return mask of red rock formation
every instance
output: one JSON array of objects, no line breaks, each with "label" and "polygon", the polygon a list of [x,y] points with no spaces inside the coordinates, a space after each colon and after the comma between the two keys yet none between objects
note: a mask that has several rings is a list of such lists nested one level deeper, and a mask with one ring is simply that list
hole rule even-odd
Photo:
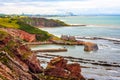
[{"label": "red rock formation", "polygon": [[38,73],[42,72],[42,66],[41,68],[40,63],[36,58],[36,57],[35,53],[31,52],[29,48],[27,46],[23,45],[22,45],[18,48],[17,49],[17,54],[20,58],[21,57],[23,58],[21,60],[25,62],[29,67],[29,69],[32,70],[30,71],[34,73]]},{"label": "red rock formation", "polygon": [[8,32],[10,32],[8,33],[15,37],[18,37],[29,42],[36,41],[36,39],[35,34],[30,34],[26,32],[21,30],[15,29],[5,28],[7,29],[1,29]]},{"label": "red rock formation", "polygon": [[30,34],[24,31],[20,30],[19,31],[19,35],[18,35],[20,38],[29,42],[35,41],[36,40],[35,35],[36,34]]},{"label": "red rock formation", "polygon": [[85,80],[83,76],[81,74],[81,68],[79,64],[75,63],[71,64],[67,64],[67,60],[66,60],[62,57],[58,57],[54,58],[49,62],[46,70],[45,71],[45,75],[48,75],[57,77],[61,77],[70,79],[79,80]]},{"label": "red rock formation", "polygon": [[67,72],[64,68],[56,67],[54,68],[50,68],[46,70],[45,71],[45,75],[53,76],[57,77],[68,78],[69,76],[68,70]]},{"label": "red rock formation", "polygon": [[80,78],[80,80],[84,77],[81,75],[81,68],[79,64],[77,63],[73,63],[75,64],[68,64],[66,67],[67,70],[71,72],[70,73],[69,77],[74,78],[79,80]]},{"label": "red rock formation", "polygon": [[[3,35],[1,35],[0,39],[0,80],[2,79],[9,80],[39,80],[37,74],[38,73],[44,72],[43,71],[43,70],[41,66],[40,67],[40,63],[37,58],[35,53],[31,52],[31,51],[26,45],[22,45],[22,43],[17,39],[16,39],[10,35],[11,34],[4,33],[8,35],[7,36]],[[1,39],[1,37],[2,37],[4,38]]]},{"label": "red rock formation", "polygon": [[67,63],[67,59],[66,61],[63,57],[57,57],[53,58],[48,64],[48,68],[50,64],[50,66],[53,66],[61,68],[65,68]]}]

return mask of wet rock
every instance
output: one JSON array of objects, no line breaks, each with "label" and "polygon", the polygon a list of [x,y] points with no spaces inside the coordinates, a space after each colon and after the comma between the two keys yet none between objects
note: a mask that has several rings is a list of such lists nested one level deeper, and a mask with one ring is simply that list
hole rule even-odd
[{"label": "wet rock", "polygon": [[53,76],[58,77],[68,78],[69,76],[69,72],[67,71],[63,68],[57,67],[55,67],[51,68],[53,67],[50,68],[46,70],[45,71],[45,75]]},{"label": "wet rock", "polygon": [[76,40],[75,36],[69,36],[69,41],[76,41]]},{"label": "wet rock", "polygon": [[45,75],[53,76],[57,77],[61,77],[66,78],[77,80],[85,80],[83,76],[81,74],[81,69],[80,65],[76,63],[68,64],[67,65],[67,60],[62,57],[56,57],[54,58],[49,62],[45,71]]},{"label": "wet rock", "polygon": [[53,58],[48,64],[48,69],[49,67],[49,66],[53,66],[61,68],[65,68],[67,64],[67,60],[66,60],[62,57],[57,57]]},{"label": "wet rock", "polygon": [[67,35],[62,35],[61,38],[63,40],[69,40],[69,36]]},{"label": "wet rock", "polygon": [[93,78],[88,78],[90,79],[86,79],[89,80],[96,80]]},{"label": "wet rock", "polygon": [[120,44],[120,42],[114,42],[114,44]]},{"label": "wet rock", "polygon": [[77,45],[84,45],[84,41],[77,41]]},{"label": "wet rock", "polygon": [[64,40],[65,40],[68,41],[66,40],[71,41],[76,41],[76,40],[75,36],[62,35],[61,34],[61,39]]},{"label": "wet rock", "polygon": [[81,80],[85,78],[81,75],[81,68],[79,64],[78,63],[74,63],[72,64],[67,64],[66,69],[71,72],[70,73],[69,77],[79,80],[80,79]]},{"label": "wet rock", "polygon": [[84,45],[84,51],[89,51],[87,52],[93,51],[97,51],[98,49],[98,48],[97,44],[89,42],[85,42]]}]

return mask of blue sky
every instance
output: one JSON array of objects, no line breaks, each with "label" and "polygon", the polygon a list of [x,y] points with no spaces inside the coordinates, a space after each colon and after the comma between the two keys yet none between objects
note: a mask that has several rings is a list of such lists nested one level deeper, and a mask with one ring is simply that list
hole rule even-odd
[{"label": "blue sky", "polygon": [[20,14],[24,13],[29,14],[66,14],[70,12],[71,12],[75,14],[120,14],[120,0],[0,0],[0,13],[13,14]]}]

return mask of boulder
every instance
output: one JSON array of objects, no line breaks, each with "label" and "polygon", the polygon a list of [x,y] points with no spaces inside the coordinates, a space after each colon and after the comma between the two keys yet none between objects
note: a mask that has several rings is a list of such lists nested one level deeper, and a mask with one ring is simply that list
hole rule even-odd
[{"label": "boulder", "polygon": [[74,64],[68,64],[66,67],[67,70],[70,71],[69,77],[72,78],[79,80],[79,79],[82,80],[83,79],[84,80],[84,78],[81,74],[81,69],[80,64],[76,63],[72,63]]},{"label": "boulder", "polygon": [[84,42],[84,51],[89,51],[87,52],[93,51],[97,51],[98,49],[98,48],[97,44],[90,42]]},{"label": "boulder", "polygon": [[62,57],[56,57],[52,59],[48,64],[47,68],[50,68],[48,67],[52,66],[60,68],[65,68],[67,64],[67,60],[66,60]]},{"label": "boulder", "polygon": [[69,36],[67,35],[62,35],[61,38],[63,40],[69,40]]},{"label": "boulder", "polygon": [[76,41],[76,40],[75,36],[69,36],[69,41]]},{"label": "boulder", "polygon": [[58,56],[60,57],[56,57],[51,60],[48,64],[46,69],[45,70],[45,75],[53,76],[57,77],[68,78],[68,80],[70,79],[79,80],[85,80],[83,76],[81,74],[81,69],[80,64],[75,63],[69,64],[67,64],[68,61],[62,57]]},{"label": "boulder", "polygon": [[74,41],[75,43],[76,39],[75,36],[62,35],[61,34],[61,39],[64,40],[68,41],[66,40],[70,41]]}]

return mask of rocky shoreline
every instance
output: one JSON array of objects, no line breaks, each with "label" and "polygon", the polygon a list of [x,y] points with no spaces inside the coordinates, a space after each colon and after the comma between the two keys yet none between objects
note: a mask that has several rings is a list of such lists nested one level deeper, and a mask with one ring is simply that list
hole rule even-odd
[{"label": "rocky shoreline", "polygon": [[[47,64],[48,66],[47,68],[43,68],[41,65],[40,61],[37,58],[36,54],[29,49],[28,46],[23,44],[20,40],[20,39],[14,37],[5,31],[0,30],[0,37],[1,35],[0,42],[0,80],[85,80],[81,73],[81,69],[80,64],[75,63],[71,64],[68,64],[66,59],[63,58],[65,57],[60,57],[54,58]],[[77,69],[77,73],[76,71]]]},{"label": "rocky shoreline", "polygon": [[[110,62],[99,60],[98,61],[90,59],[79,58],[68,56],[62,56],[67,60],[68,60],[69,63],[77,63],[81,65],[82,73],[83,71],[83,76],[85,76],[86,80],[104,80],[105,77],[107,78],[105,80],[110,79],[110,78],[106,73],[108,72],[109,75],[109,72],[113,71],[114,74],[114,71],[119,72],[120,64],[120,63],[114,62]],[[40,54],[37,54],[39,60],[39,58],[42,58],[42,63],[40,63],[44,66],[47,62],[48,63],[50,59],[54,57],[58,57],[60,55],[48,54],[46,53],[45,55],[44,52],[41,56],[41,52]],[[117,73],[115,73],[117,77],[119,78],[119,75],[117,76]],[[96,72],[98,71],[104,71],[102,72]],[[120,79],[116,79],[114,80],[119,80]],[[103,79],[101,78],[104,77]],[[90,73],[89,71],[90,69]],[[105,71],[105,75],[104,73]],[[113,80],[115,79],[111,79]],[[114,78],[114,75],[113,76]]]},{"label": "rocky shoreline", "polygon": [[[97,44],[91,42],[79,41],[70,42],[70,41],[56,40],[50,40],[52,41],[44,42],[36,42],[24,43],[27,45],[42,45],[51,44],[64,45],[80,45],[84,46],[84,51],[90,52],[91,51],[97,51],[98,49],[98,48]],[[35,52],[43,52],[43,51],[46,52],[55,52],[62,51],[66,51],[68,50],[64,48],[62,49],[52,49],[50,50],[48,49],[41,51],[43,50],[35,50]]]},{"label": "rocky shoreline", "polygon": [[[116,67],[120,67],[120,63],[113,62],[101,61],[89,60],[90,59],[77,58],[69,56],[62,56],[69,61],[73,62],[84,63],[86,64],[87,63],[94,65],[107,66]],[[51,58],[59,56],[59,55],[46,54],[40,55],[38,53],[37,57],[41,57],[51,59]]]}]

